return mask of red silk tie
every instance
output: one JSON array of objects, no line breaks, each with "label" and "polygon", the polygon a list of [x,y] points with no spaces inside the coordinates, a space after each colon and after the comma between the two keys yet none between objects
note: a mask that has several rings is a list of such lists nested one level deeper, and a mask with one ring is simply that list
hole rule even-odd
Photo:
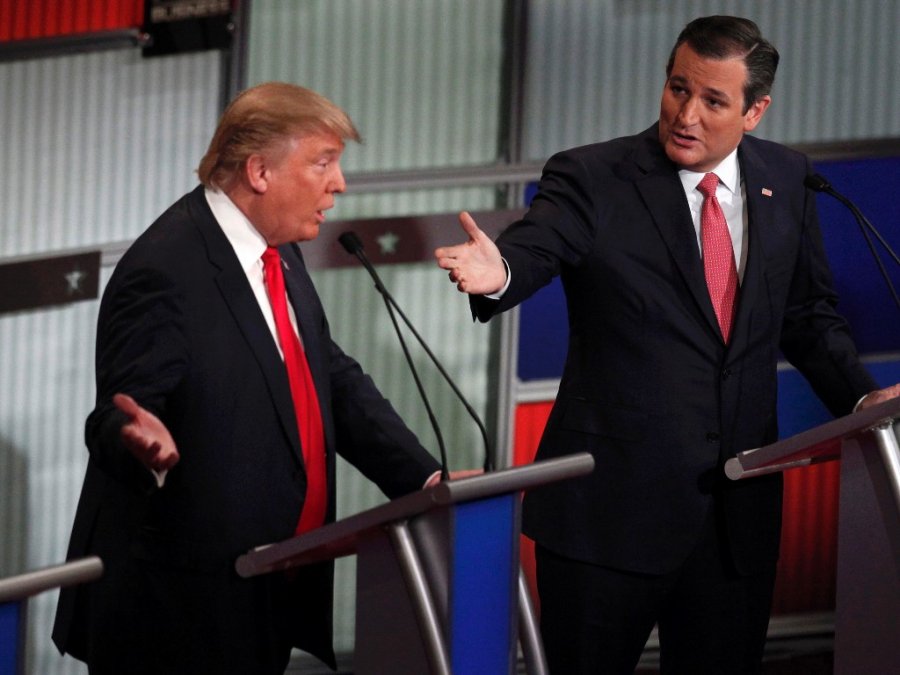
[{"label": "red silk tie", "polygon": [[707,173],[700,182],[697,188],[704,196],[701,212],[701,242],[705,276],[709,292],[725,343],[729,340],[736,303],[738,284],[738,276],[735,262],[733,246],[727,223],[715,194],[719,179],[714,173]]},{"label": "red silk tie", "polygon": [[296,535],[321,526],[324,522],[327,500],[324,432],[318,399],[304,350],[290,320],[286,302],[285,284],[280,256],[276,248],[268,247],[262,257],[264,268],[264,278],[287,371],[300,438],[307,478],[307,491],[301,514],[296,529]]}]

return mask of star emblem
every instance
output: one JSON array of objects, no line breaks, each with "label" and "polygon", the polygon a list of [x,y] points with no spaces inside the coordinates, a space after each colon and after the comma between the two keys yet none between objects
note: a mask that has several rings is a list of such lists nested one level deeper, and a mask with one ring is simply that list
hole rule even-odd
[{"label": "star emblem", "polygon": [[392,232],[388,232],[376,238],[382,254],[387,255],[396,253],[396,248],[400,238]]},{"label": "star emblem", "polygon": [[81,281],[87,276],[86,273],[78,269],[74,269],[74,270],[64,275],[64,277],[67,283],[67,295],[73,295],[81,292]]}]

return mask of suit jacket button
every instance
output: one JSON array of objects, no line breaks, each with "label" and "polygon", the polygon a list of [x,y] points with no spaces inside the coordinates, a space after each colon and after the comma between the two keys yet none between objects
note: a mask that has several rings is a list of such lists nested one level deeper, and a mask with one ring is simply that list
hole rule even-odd
[{"label": "suit jacket button", "polygon": [[720,434],[716,432],[708,432],[706,435],[707,442],[712,443],[718,442],[720,439]]},{"label": "suit jacket button", "polygon": [[724,368],[721,374],[722,379],[725,380],[729,378],[731,374],[731,370],[728,368]]}]

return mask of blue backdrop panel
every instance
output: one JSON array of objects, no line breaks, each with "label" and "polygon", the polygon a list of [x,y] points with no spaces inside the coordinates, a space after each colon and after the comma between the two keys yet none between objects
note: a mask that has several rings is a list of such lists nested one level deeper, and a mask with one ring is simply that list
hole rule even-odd
[{"label": "blue backdrop panel", "polygon": [[[834,419],[816,396],[807,382],[796,370],[791,369],[779,372],[778,379],[779,405],[778,413],[779,433],[782,438],[786,438]],[[880,386],[888,386],[900,381],[900,358],[869,361],[866,365]]]},{"label": "blue backdrop panel", "polygon": [[[900,350],[900,308],[897,308],[855,220],[849,210],[832,197],[820,194],[818,200],[821,227],[836,289],[841,299],[839,309],[850,323],[860,352],[867,353]],[[852,200],[877,229],[895,252],[900,252],[900,201],[896,198],[900,183],[900,157],[819,163],[815,169],[829,180],[836,190]],[[876,240],[876,248],[896,288],[900,286],[900,267],[888,257]]]}]

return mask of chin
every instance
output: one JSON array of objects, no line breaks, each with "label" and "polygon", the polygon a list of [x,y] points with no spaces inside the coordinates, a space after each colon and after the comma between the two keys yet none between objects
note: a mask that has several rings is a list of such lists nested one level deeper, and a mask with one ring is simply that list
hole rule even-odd
[{"label": "chin", "polygon": [[665,146],[666,154],[670,160],[681,168],[689,168],[694,159],[689,151],[684,151],[676,146],[674,147],[670,144]]},{"label": "chin", "polygon": [[303,227],[298,233],[297,241],[307,241],[315,239],[319,234],[319,226],[317,225]]}]

